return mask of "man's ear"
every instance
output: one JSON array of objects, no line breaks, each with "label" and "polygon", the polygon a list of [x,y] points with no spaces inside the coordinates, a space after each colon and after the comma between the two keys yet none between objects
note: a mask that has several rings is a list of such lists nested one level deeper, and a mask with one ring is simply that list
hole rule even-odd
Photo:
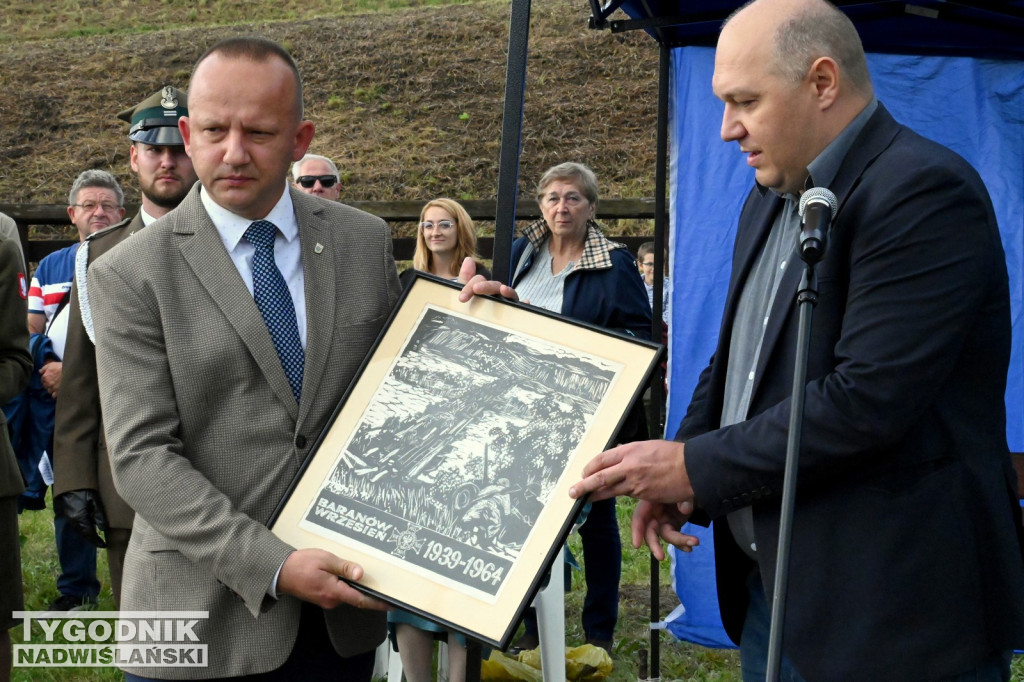
[{"label": "man's ear", "polygon": [[307,152],[314,135],[315,127],[312,121],[304,120],[300,122],[296,134],[292,161],[299,161]]},{"label": "man's ear", "polygon": [[190,155],[190,124],[189,117],[183,116],[178,119],[178,128],[183,140],[186,153]]},{"label": "man's ear", "polygon": [[834,103],[838,96],[840,75],[838,65],[831,57],[820,57],[813,62],[809,70],[808,76],[815,91],[815,95],[822,109],[827,109]]}]

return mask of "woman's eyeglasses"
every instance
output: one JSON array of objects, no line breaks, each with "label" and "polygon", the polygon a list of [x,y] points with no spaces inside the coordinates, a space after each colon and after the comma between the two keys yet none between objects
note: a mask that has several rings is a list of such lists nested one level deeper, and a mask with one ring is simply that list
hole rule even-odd
[{"label": "woman's eyeglasses", "polygon": [[436,227],[444,231],[450,230],[456,225],[451,221],[443,220],[438,222],[426,221],[422,222],[418,225],[422,230],[427,231],[434,229]]},{"label": "woman's eyeglasses", "polygon": [[583,203],[586,199],[578,193],[573,192],[569,192],[561,196],[553,192],[541,198],[544,206],[553,207],[557,206],[560,202],[564,202],[568,207],[576,207]]},{"label": "woman's eyeglasses", "polygon": [[332,188],[339,180],[333,175],[310,176],[301,176],[297,179],[297,183],[302,187],[308,189],[313,188],[318,180],[323,188]]}]

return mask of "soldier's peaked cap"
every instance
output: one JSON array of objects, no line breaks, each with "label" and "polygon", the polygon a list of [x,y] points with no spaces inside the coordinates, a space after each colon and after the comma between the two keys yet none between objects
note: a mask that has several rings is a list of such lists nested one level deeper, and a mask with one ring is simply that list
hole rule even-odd
[{"label": "soldier's peaked cap", "polygon": [[129,139],[156,146],[184,146],[178,127],[178,117],[188,116],[187,93],[172,86],[165,86],[135,106],[120,112],[118,118],[130,123]]}]

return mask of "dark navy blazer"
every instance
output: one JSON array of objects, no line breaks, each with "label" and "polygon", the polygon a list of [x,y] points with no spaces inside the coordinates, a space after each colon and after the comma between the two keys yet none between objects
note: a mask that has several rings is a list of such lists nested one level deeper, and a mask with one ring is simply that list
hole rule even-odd
[{"label": "dark navy blazer", "polygon": [[[962,672],[995,651],[1024,646],[1024,564],[1016,480],[1007,450],[1004,396],[1010,349],[1010,307],[1004,254],[990,198],[978,174],[959,156],[899,125],[881,105],[857,139],[830,188],[840,201],[826,255],[818,267],[820,297],[813,314],[783,651],[808,680],[932,679]],[[748,602],[744,582],[753,565],[733,541],[723,517],[732,510],[752,505],[760,573],[771,601],[798,317],[795,295],[803,267],[788,268],[770,314],[747,421],[719,429],[732,322],[743,284],[766,239],[781,200],[755,188],[747,199],[738,226],[731,279],[716,354],[702,374],[676,439],[685,441],[686,466],[700,506],[716,523],[715,544],[719,600],[724,626],[737,642]]]}]

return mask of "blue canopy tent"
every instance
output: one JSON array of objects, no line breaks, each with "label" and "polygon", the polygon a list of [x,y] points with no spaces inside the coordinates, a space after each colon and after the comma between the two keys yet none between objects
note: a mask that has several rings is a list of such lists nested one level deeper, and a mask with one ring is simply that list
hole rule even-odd
[{"label": "blue canopy tent", "polygon": [[[1008,439],[1011,451],[1024,452],[1024,345],[1018,340],[1024,336],[1024,22],[1024,2],[837,2],[857,25],[867,52],[877,96],[898,120],[957,151],[979,170],[992,195],[1002,234],[1010,278],[1014,343],[1006,397]],[[659,131],[659,141],[667,140],[667,165],[659,159],[659,188],[668,187],[670,230],[658,225],[656,239],[670,244],[672,274],[670,338],[669,391],[665,433],[673,436],[683,416],[693,389],[714,348],[729,275],[732,244],[741,204],[754,178],[735,145],[723,144],[718,136],[723,106],[711,94],[714,47],[722,20],[742,3],[626,0],[600,6],[592,0],[591,27],[617,31],[645,29],[662,48],[663,108],[666,132]],[[704,543],[696,552],[674,556],[674,583],[682,605],[668,620],[668,629],[680,638],[708,646],[731,646],[718,617],[711,538],[706,529],[694,528]],[[630,19],[608,19],[620,8]],[[652,637],[652,655],[658,646]]]}]

